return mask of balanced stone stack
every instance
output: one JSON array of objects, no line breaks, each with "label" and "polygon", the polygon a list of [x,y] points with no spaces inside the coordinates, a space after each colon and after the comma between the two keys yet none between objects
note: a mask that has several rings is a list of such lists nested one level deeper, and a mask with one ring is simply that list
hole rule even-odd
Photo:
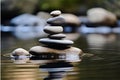
[{"label": "balanced stone stack", "polygon": [[[65,60],[70,62],[75,60],[76,61],[80,61],[79,56],[82,52],[83,51],[78,48],[76,48],[71,46],[74,42],[70,40],[65,39],[66,35],[62,33],[63,31],[63,27],[61,26],[65,24],[65,20],[64,17],[61,16],[61,12],[62,11],[57,10],[53,11],[50,13],[52,17],[53,18],[49,18],[47,21],[48,25],[46,27],[45,25],[44,32],[48,34],[48,38],[43,38],[38,41],[44,45],[42,46],[35,46],[31,48],[29,52],[34,56],[38,55],[39,56],[41,55],[42,58],[46,59],[50,58],[48,59],[53,59],[55,60],[60,59]],[[57,57],[55,57],[54,54],[57,55],[59,56]]]}]

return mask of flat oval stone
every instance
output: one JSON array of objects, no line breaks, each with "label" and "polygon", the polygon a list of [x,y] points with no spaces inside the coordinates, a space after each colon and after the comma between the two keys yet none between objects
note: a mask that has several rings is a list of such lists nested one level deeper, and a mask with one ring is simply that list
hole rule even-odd
[{"label": "flat oval stone", "polygon": [[61,33],[62,34],[58,34],[48,35],[49,38],[54,39],[61,39],[66,37],[66,35]]},{"label": "flat oval stone", "polygon": [[[43,53],[50,53],[63,54],[80,54],[81,55],[82,54],[82,50],[78,48],[74,47],[72,47],[62,50],[54,49],[46,47],[40,46],[35,46],[33,47],[28,51],[32,54],[33,51],[34,55],[40,54]],[[34,53],[34,52],[35,52],[36,53]]]},{"label": "flat oval stone", "polygon": [[63,32],[63,27],[61,26],[47,26],[45,27],[44,28],[44,32],[48,33],[49,34],[55,34]]},{"label": "flat oval stone", "polygon": [[60,46],[58,47],[63,47],[72,45],[74,42],[70,40],[59,40],[46,38],[42,38],[44,39],[40,39],[39,42],[46,45],[55,47]]},{"label": "flat oval stone", "polygon": [[66,49],[62,50],[54,49],[46,47],[40,46],[36,46],[32,47],[29,51],[30,54],[34,55],[35,58],[33,59],[39,58],[37,59],[43,60],[41,59],[46,60],[55,60],[53,61],[58,60],[64,60],[70,62],[77,62],[81,61],[80,56],[82,56],[83,52],[81,49],[74,47],[70,47]]},{"label": "flat oval stone", "polygon": [[65,19],[61,16],[56,16],[58,17],[49,18],[47,21],[48,24],[55,25],[64,25],[65,23]]},{"label": "flat oval stone", "polygon": [[54,17],[56,16],[58,16],[62,13],[61,12],[60,10],[57,10],[53,11],[49,14]]}]

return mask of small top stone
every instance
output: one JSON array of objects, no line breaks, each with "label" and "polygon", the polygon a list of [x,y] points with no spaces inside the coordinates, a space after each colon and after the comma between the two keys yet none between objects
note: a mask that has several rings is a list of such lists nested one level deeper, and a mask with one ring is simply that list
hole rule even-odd
[{"label": "small top stone", "polygon": [[55,10],[51,12],[50,15],[54,17],[57,16],[58,16],[62,13],[61,12],[60,10]]}]

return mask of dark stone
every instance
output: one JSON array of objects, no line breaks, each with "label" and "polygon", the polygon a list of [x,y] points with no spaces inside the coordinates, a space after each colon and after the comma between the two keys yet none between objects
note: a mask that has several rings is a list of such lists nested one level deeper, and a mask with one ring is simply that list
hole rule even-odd
[{"label": "dark stone", "polygon": [[55,47],[59,46],[60,47],[64,47],[72,45],[74,42],[70,40],[58,40],[46,38],[42,38],[44,39],[40,39],[39,42],[48,46]]},{"label": "dark stone", "polygon": [[55,25],[64,25],[65,24],[65,20],[62,16],[58,16],[58,17],[49,18],[47,21],[48,24]]},{"label": "dark stone", "polygon": [[49,38],[54,39],[62,39],[66,37],[66,35],[64,34],[55,34],[51,35],[48,35]]}]

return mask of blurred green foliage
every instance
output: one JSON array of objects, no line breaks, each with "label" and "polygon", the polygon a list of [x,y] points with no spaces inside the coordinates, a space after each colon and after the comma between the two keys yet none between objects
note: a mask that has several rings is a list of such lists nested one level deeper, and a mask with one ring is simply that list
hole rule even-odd
[{"label": "blurred green foliage", "polygon": [[119,13],[120,15],[120,0],[39,0],[38,4],[39,2],[39,9],[42,10],[48,10],[59,9],[65,12],[76,12],[77,13],[88,10],[89,8],[98,7],[102,7],[106,9],[116,13],[117,11],[117,15]]},{"label": "blurred green foliage", "polygon": [[80,14],[85,14],[88,9],[95,7],[102,7],[113,12],[118,15],[120,15],[120,0],[1,0],[1,4],[2,8],[1,10],[4,12],[5,11],[10,11],[17,10],[17,12],[22,13],[35,13],[39,11],[46,11],[50,12],[51,10],[58,9],[62,11],[63,12],[70,12]]}]

